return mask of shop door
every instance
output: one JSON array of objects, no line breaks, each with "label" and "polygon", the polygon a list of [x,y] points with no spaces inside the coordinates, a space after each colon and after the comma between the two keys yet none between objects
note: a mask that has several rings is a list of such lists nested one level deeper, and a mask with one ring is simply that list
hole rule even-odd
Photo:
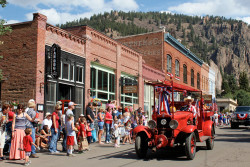
[{"label": "shop door", "polygon": [[73,94],[73,87],[69,85],[63,84],[59,84],[59,89],[58,96],[59,94],[58,100],[73,100],[72,97],[73,97],[72,92]]}]

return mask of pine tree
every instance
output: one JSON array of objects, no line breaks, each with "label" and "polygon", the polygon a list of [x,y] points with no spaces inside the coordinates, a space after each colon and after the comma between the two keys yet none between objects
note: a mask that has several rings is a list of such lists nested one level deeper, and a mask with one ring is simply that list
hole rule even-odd
[{"label": "pine tree", "polygon": [[248,74],[244,71],[245,72],[241,72],[239,77],[239,81],[240,89],[247,91],[249,91],[249,83],[247,75]]}]

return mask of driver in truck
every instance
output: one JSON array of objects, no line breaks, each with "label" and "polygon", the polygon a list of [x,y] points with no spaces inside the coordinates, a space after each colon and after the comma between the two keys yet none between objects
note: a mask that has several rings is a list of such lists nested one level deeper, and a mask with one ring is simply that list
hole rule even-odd
[{"label": "driver in truck", "polygon": [[192,102],[195,100],[190,96],[188,96],[188,97],[184,99],[184,102],[188,105],[186,107],[186,111],[191,111],[193,114],[193,123],[195,126],[196,122],[196,118],[197,114],[196,108],[193,104],[192,106]]}]

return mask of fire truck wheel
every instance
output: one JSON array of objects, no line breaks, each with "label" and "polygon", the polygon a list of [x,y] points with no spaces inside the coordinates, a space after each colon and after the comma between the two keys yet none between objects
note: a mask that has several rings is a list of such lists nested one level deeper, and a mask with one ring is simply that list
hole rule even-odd
[{"label": "fire truck wheel", "polygon": [[209,137],[206,141],[207,150],[212,150],[214,146],[214,131],[212,127],[211,133],[211,137]]},{"label": "fire truck wheel", "polygon": [[187,135],[189,136],[186,137],[185,144],[185,151],[187,158],[187,159],[192,160],[194,159],[196,152],[196,139],[194,131],[193,133]]},{"label": "fire truck wheel", "polygon": [[239,128],[239,124],[232,122],[231,123],[231,129],[235,129]]},{"label": "fire truck wheel", "polygon": [[142,159],[140,158],[146,158],[148,147],[147,143],[146,142],[146,137],[145,137],[142,135],[137,135],[136,138],[135,143],[135,147],[136,153],[138,157],[138,158]]}]

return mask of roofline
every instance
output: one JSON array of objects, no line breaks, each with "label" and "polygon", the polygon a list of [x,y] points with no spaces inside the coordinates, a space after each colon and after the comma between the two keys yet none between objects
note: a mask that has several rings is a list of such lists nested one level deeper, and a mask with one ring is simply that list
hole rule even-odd
[{"label": "roofline", "polygon": [[200,66],[203,66],[201,65],[205,62],[200,59],[193,53],[188,49],[172,36],[171,37],[170,33],[166,33],[165,32],[164,37],[165,42],[169,43],[172,46],[183,54],[194,62]]},{"label": "roofline", "polygon": [[152,34],[156,33],[163,32],[163,30],[158,30],[160,31],[157,31],[145,33],[132,35],[124,36],[116,38],[114,39],[121,39],[131,37],[139,36],[143,35]]},{"label": "roofline", "polygon": [[22,22],[10,24],[4,24],[4,26],[17,26],[21,25],[28,24],[32,23],[34,21],[25,21],[27,22]]}]

